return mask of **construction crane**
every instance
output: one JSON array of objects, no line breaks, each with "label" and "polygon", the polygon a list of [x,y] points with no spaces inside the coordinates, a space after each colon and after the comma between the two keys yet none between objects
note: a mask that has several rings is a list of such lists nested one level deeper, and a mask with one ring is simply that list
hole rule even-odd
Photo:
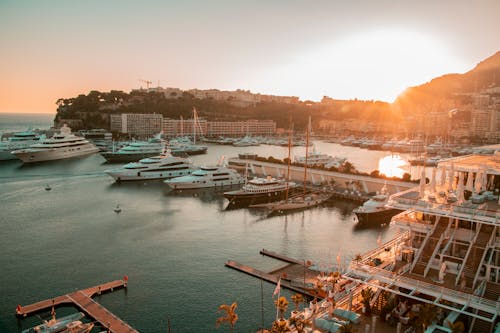
[{"label": "construction crane", "polygon": [[153,82],[148,80],[138,79],[140,81],[146,83],[146,86],[149,91],[149,87]]}]

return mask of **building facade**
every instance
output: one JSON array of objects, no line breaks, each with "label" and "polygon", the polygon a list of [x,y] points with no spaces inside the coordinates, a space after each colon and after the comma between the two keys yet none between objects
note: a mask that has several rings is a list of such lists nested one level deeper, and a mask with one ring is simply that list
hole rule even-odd
[{"label": "building facade", "polygon": [[161,114],[112,114],[110,117],[110,130],[113,132],[141,137],[150,137],[161,132],[162,130],[162,122],[163,118]]}]

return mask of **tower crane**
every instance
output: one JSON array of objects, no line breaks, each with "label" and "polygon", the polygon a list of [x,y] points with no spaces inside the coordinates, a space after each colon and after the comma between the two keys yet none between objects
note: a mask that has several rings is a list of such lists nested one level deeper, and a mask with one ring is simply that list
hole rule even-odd
[{"label": "tower crane", "polygon": [[149,90],[149,86],[154,82],[147,80],[140,79],[138,80],[144,83],[146,83],[147,90],[148,88]]}]

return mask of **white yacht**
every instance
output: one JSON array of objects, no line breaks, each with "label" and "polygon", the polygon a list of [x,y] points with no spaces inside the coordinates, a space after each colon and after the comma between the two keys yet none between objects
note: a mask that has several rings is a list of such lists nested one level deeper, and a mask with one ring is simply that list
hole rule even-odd
[{"label": "white yacht", "polygon": [[233,146],[239,147],[258,146],[261,144],[255,139],[249,136],[246,136],[241,139],[237,141],[233,142]]},{"label": "white yacht", "polygon": [[107,161],[111,163],[122,162],[132,162],[144,158],[152,157],[161,154],[163,149],[164,145],[161,139],[158,136],[147,141],[136,141],[132,142],[116,151],[108,152],[102,152],[101,154]]},{"label": "white yacht", "polygon": [[27,148],[31,145],[35,143],[39,142],[40,136],[36,133],[31,130],[20,132],[15,133],[6,140],[0,141],[0,160],[7,160],[16,159],[15,155],[11,154],[12,151]]},{"label": "white yacht", "polygon": [[189,175],[174,178],[164,181],[168,186],[174,189],[193,189],[239,185],[245,183],[245,179],[235,170],[222,166],[203,166]]},{"label": "white yacht", "polygon": [[[328,168],[333,167],[340,167],[346,160],[345,158],[337,157],[333,157],[329,155],[320,153],[313,149],[313,151],[307,154],[307,166],[320,166]],[[299,156],[295,158],[295,163],[306,164],[306,156]]]},{"label": "white yacht", "polygon": [[230,206],[235,206],[242,207],[250,205],[276,201],[284,199],[287,192],[291,195],[296,193],[298,189],[296,183],[284,180],[279,180],[269,176],[266,178],[260,178],[256,177],[246,183],[240,190],[225,192],[224,195],[230,202]]},{"label": "white yacht", "polygon": [[138,162],[129,163],[119,168],[107,170],[105,172],[114,178],[117,182],[133,180],[142,180],[165,179],[188,175],[193,172],[193,167],[190,160],[172,156],[168,151],[163,154],[156,156],[139,160]]},{"label": "white yacht", "polygon": [[84,138],[75,135],[71,133],[71,129],[65,125],[60,129],[60,133],[55,134],[50,138],[41,138],[38,143],[33,144],[28,148],[14,151],[11,153],[26,163],[64,159],[92,154],[99,150],[96,146]]}]

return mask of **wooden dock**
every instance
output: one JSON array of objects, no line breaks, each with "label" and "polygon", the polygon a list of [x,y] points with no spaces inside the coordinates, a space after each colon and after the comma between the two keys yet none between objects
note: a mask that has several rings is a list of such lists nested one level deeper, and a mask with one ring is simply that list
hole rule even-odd
[{"label": "wooden dock", "polygon": [[270,283],[277,284],[281,277],[280,285],[284,288],[300,293],[309,297],[321,299],[323,295],[318,293],[311,288],[307,287],[308,283],[315,281],[318,274],[318,272],[309,269],[310,262],[299,260],[282,255],[275,252],[262,249],[259,253],[262,255],[270,257],[287,263],[287,264],[272,271],[266,272],[260,270],[237,262],[232,260],[228,260],[225,265],[225,266],[264,280]]},{"label": "wooden dock", "polygon": [[127,287],[128,280],[126,277],[122,280],[116,280],[99,285],[52,298],[24,306],[18,305],[16,309],[16,315],[25,317],[51,308],[60,305],[74,305],[89,316],[100,323],[105,328],[114,333],[137,333],[138,331],[134,329],[92,299],[93,296],[104,293]]}]

